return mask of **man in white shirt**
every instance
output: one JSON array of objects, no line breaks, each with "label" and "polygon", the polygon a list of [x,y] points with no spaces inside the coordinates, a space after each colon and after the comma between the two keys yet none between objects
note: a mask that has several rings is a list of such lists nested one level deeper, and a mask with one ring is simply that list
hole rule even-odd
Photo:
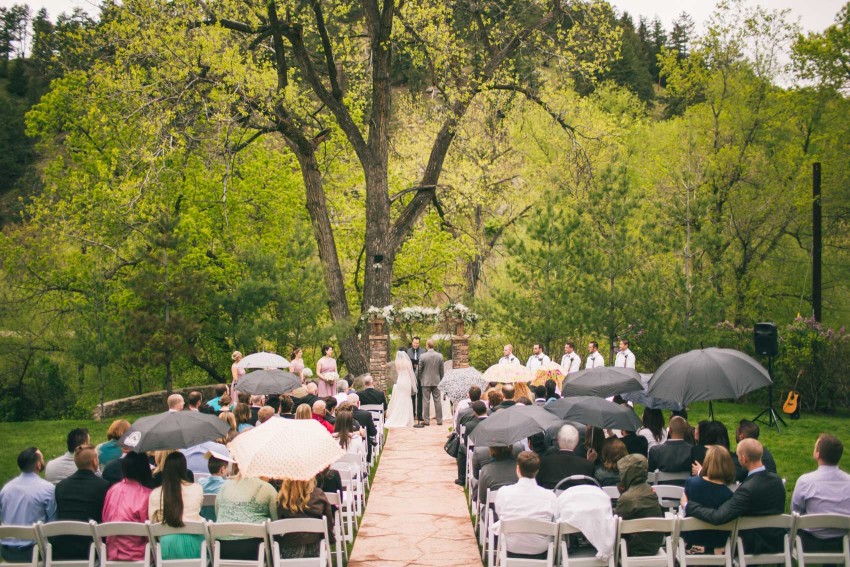
[{"label": "man in white shirt", "polygon": [[[496,494],[495,509],[500,521],[520,519],[534,519],[553,522],[557,509],[557,498],[553,492],[538,486],[535,479],[540,467],[540,458],[532,451],[522,451],[517,458],[518,483],[500,488]],[[545,559],[551,537],[531,534],[513,534],[505,536],[508,557],[536,559]]]},{"label": "man in white shirt", "polygon": [[635,368],[635,356],[629,348],[629,342],[626,338],[619,341],[619,348],[615,360],[615,367],[622,368]]},{"label": "man in white shirt", "polygon": [[510,364],[521,365],[519,359],[512,354],[512,344],[508,344],[503,347],[503,357],[499,359],[499,364]]},{"label": "man in white shirt", "polygon": [[598,351],[598,344],[596,341],[592,341],[589,343],[588,350],[589,354],[586,360],[585,369],[597,368],[605,366],[604,358]]},{"label": "man in white shirt", "polygon": [[540,344],[533,344],[533,354],[529,357],[526,366],[529,370],[536,371],[544,364],[550,362],[550,358],[544,353]]},{"label": "man in white shirt", "polygon": [[580,371],[581,359],[579,355],[574,352],[574,343],[570,342],[566,342],[564,349],[564,355],[561,361],[561,365],[568,374]]}]

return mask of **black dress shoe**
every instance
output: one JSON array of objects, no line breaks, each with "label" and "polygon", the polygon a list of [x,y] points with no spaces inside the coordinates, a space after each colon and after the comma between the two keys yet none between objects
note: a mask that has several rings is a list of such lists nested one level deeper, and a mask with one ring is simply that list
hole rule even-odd
[{"label": "black dress shoe", "polygon": [[457,485],[461,486],[461,487],[465,486],[465,482],[463,480],[457,479],[453,482]]},{"label": "black dress shoe", "polygon": [[426,425],[422,423],[418,423],[413,426],[415,428],[424,428],[425,426]]}]

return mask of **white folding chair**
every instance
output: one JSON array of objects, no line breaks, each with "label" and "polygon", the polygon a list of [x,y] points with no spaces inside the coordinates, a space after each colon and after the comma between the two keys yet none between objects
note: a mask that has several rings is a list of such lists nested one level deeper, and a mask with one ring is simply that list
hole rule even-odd
[{"label": "white folding chair", "polygon": [[657,484],[652,487],[658,498],[660,506],[667,510],[674,512],[678,510],[682,496],[684,493],[684,487],[672,485]]},{"label": "white folding chair", "polygon": [[13,539],[28,541],[33,541],[31,561],[27,562],[14,563],[14,565],[23,567],[27,566],[34,567],[38,567],[41,555],[41,550],[35,525],[27,526],[1,525],[0,528],[0,540]]},{"label": "white folding chair", "polygon": [[[499,534],[498,557],[498,567],[554,567],[555,556],[554,540],[558,533],[558,524],[542,520],[521,518],[523,519],[500,520],[498,530]],[[512,558],[508,556],[507,543],[507,536],[511,534],[536,535],[549,536],[551,539],[548,545],[546,559],[536,559]]]},{"label": "white folding chair", "polygon": [[587,485],[599,487],[598,481],[593,477],[585,475],[571,475],[560,480],[553,489],[556,496],[558,496],[572,486]]},{"label": "white folding chair", "polygon": [[[130,522],[108,522],[110,523],[91,524],[92,534],[98,547],[98,553],[100,561],[100,567],[148,567],[150,564],[151,550],[149,529],[145,524]],[[144,559],[137,561],[107,560],[107,537],[127,537],[129,536],[147,539],[144,550]],[[118,542],[113,545],[121,544]]]},{"label": "white folding chair", "polygon": [[601,488],[605,493],[612,500],[618,500],[620,496],[619,489],[615,486],[602,486]]},{"label": "white folding chair", "polygon": [[[620,519],[618,530],[619,546],[619,562],[622,567],[674,567],[674,543],[676,536],[678,518],[647,518],[627,520]],[[658,552],[654,556],[634,557],[629,556],[627,542],[625,536],[644,532],[663,533],[663,540]]]},{"label": "white folding chair", "polygon": [[374,423],[377,430],[376,441],[376,447],[373,448],[372,457],[373,455],[373,462],[377,459],[377,455],[379,455],[383,448],[384,440],[384,409],[382,404],[367,404],[360,406],[360,409],[368,411],[372,414]]},{"label": "white folding chair", "polygon": [[207,478],[208,478],[212,475],[210,473],[198,472],[193,472],[192,475],[193,473],[194,482],[200,482],[200,480]]},{"label": "white folding chair", "polygon": [[362,476],[360,472],[359,465],[355,465],[342,461],[338,461],[330,465],[332,469],[337,471],[345,488],[346,496],[351,498],[354,505],[354,510],[357,518],[362,516],[365,500],[364,491],[362,483]]},{"label": "white folding chair", "polygon": [[[96,546],[91,527],[92,522],[64,521],[57,521],[48,523],[38,522],[35,526],[44,559],[44,567],[95,567]],[[88,557],[84,559],[64,560],[53,559],[54,545],[49,539],[61,536],[71,536],[85,538],[88,542]],[[57,542],[56,545],[62,547],[62,543]]]},{"label": "white folding chair", "polygon": [[[794,553],[798,567],[806,567],[806,563],[821,564],[843,564],[850,567],[850,527],[850,516],[834,514],[813,514],[809,515],[797,515],[795,525],[795,544]],[[842,550],[833,552],[822,552],[804,551],[800,530],[823,529],[825,528],[836,530],[844,530],[845,534],[842,538]]]},{"label": "white folding chair", "polygon": [[368,483],[368,476],[369,470],[365,453],[347,453],[339,458],[337,462],[349,464],[353,469],[355,467],[359,469],[359,477],[364,483],[366,488],[369,488]]},{"label": "white folding chair", "polygon": [[[208,532],[206,522],[186,522],[183,527],[175,528],[162,523],[151,524],[147,522],[150,540],[152,544],[154,563],[154,567],[207,567],[209,554],[208,549]],[[200,547],[200,557],[189,559],[163,559],[162,552],[161,537],[170,535],[194,535],[203,537]]]},{"label": "white folding chair", "polygon": [[482,559],[486,559],[487,565],[492,566],[495,564],[496,556],[496,535],[492,525],[496,522],[495,505],[496,495],[501,485],[487,490],[485,505],[483,511],[482,520],[479,525],[479,532],[480,544],[482,547]]},{"label": "white folding chair", "polygon": [[[272,546],[272,567],[332,567],[329,545],[329,538],[325,517],[321,519],[308,518],[288,519],[278,520],[267,524],[267,530]],[[319,543],[319,557],[291,559],[282,559],[279,542],[275,540],[275,536],[283,536],[289,533],[320,533],[324,537]]]},{"label": "white folding chair", "polygon": [[343,530],[342,513],[342,498],[340,492],[324,492],[328,501],[334,509],[334,534],[336,542],[331,550],[334,554],[336,563],[336,567],[343,567],[343,557],[346,563],[348,558],[345,534]]},{"label": "white folding chair", "polygon": [[[732,567],[733,561],[733,555],[732,544],[735,540],[735,532],[737,521],[734,520],[725,524],[714,525],[692,517],[680,518],[678,528],[678,539],[676,553],[676,558],[680,567],[686,567],[690,565],[707,565]],[[728,534],[723,550],[723,554],[714,554],[712,550],[706,550],[705,555],[687,555],[686,550],[686,534],[698,530],[706,530],[724,532]]]},{"label": "white folding chair", "polygon": [[[572,550],[569,549],[569,536],[583,533],[579,529],[567,522],[560,522],[558,525],[557,548],[556,546],[558,566],[563,567],[615,567],[615,553],[612,553],[608,560],[603,560],[596,557],[597,550],[591,546]],[[615,549],[616,533],[618,518],[614,515],[610,520],[614,524],[612,532],[615,534],[615,540],[610,548]]]},{"label": "white folding chair", "polygon": [[[208,524],[213,559],[212,567],[265,567],[266,563],[267,543],[267,531],[265,523],[256,524],[248,523],[212,523]],[[260,540],[257,544],[257,560],[231,559],[221,557],[222,538],[232,539],[236,538],[240,539],[255,538]]]},{"label": "white folding chair", "polygon": [[668,484],[672,481],[679,481],[683,482],[692,476],[690,471],[674,472],[665,472],[656,470],[655,473],[654,480],[650,484],[654,485],[667,483]]},{"label": "white folding chair", "polygon": [[472,463],[473,445],[466,448],[466,462],[465,485],[467,502],[468,506],[472,507],[473,495],[473,490]]},{"label": "white folding chair", "polygon": [[344,524],[344,536],[346,542],[353,542],[354,530],[357,524],[357,501],[353,478],[349,469],[345,468],[337,471],[339,473],[343,490],[340,495],[341,500],[340,507]]},{"label": "white folding chair", "polygon": [[[794,527],[794,516],[789,514],[755,517],[743,517],[738,519],[736,530],[736,544],[737,548],[736,555],[739,567],[747,567],[747,565],[778,564],[783,564],[787,567],[791,567],[791,537]],[[779,528],[785,530],[782,542],[782,551],[774,553],[750,554],[745,553],[742,536],[742,531],[759,528]]]},{"label": "white folding chair", "polygon": [[656,483],[657,471],[649,471],[647,474],[647,483],[651,485],[655,484]]}]

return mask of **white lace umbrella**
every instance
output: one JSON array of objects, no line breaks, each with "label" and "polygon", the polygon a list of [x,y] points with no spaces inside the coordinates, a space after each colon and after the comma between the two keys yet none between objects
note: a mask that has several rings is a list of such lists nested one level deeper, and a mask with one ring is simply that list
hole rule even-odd
[{"label": "white lace umbrella", "polygon": [[439,385],[439,390],[443,392],[456,403],[468,397],[470,387],[474,385],[480,387],[482,391],[486,389],[487,381],[482,378],[481,372],[472,367],[467,367],[463,368],[453,368],[446,371],[444,376]]},{"label": "white lace umbrella", "polygon": [[283,357],[273,353],[259,352],[243,357],[236,365],[237,368],[252,368],[256,369],[277,368],[290,368],[290,363]]},{"label": "white lace umbrella", "polygon": [[228,446],[232,457],[238,463],[241,474],[251,477],[264,477],[280,479],[309,480],[344,455],[345,451],[324,427],[315,420],[291,420],[280,418],[272,418],[266,422],[237,436]]},{"label": "white lace umbrella", "polygon": [[508,383],[527,382],[531,382],[534,378],[534,372],[524,366],[512,364],[497,364],[488,368],[481,377],[488,382]]}]

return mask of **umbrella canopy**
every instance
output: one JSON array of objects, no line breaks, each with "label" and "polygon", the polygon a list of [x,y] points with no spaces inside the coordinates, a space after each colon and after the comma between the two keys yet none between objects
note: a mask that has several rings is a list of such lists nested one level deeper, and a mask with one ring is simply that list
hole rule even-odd
[{"label": "umbrella canopy", "polygon": [[301,386],[301,380],[294,374],[277,369],[270,370],[257,370],[246,374],[239,379],[237,387],[239,391],[248,393],[254,395],[278,395],[292,391]]},{"label": "umbrella canopy", "polygon": [[464,368],[453,368],[446,371],[444,376],[439,385],[439,390],[443,392],[456,403],[468,397],[469,388],[472,386],[477,386],[481,388],[483,392],[487,385],[487,381],[482,378],[481,372],[472,367],[466,367]]},{"label": "umbrella canopy", "polygon": [[619,405],[599,397],[585,396],[575,396],[577,397],[563,398],[546,404],[545,409],[559,418],[605,429],[618,429],[630,431],[636,431],[642,428],[642,423],[633,410],[628,405]]},{"label": "umbrella canopy", "polygon": [[646,389],[653,375],[641,373],[640,377],[643,388],[641,391],[627,392],[622,394],[623,399],[631,402],[635,404],[640,404],[647,408],[652,409],[682,411],[686,408],[684,405],[672,401],[651,397],[646,394]]},{"label": "umbrella canopy", "polygon": [[120,439],[119,443],[131,448],[136,452],[143,452],[167,449],[185,449],[209,441],[226,437],[230,426],[215,416],[193,411],[170,411],[164,413],[140,418],[136,420]]},{"label": "umbrella canopy", "polygon": [[554,380],[560,389],[564,377],[567,373],[565,369],[559,364],[553,361],[549,361],[536,370],[534,374],[534,379],[531,385],[538,386],[544,386],[546,381],[550,379]]},{"label": "umbrella canopy", "polygon": [[594,396],[603,398],[634,391],[643,391],[643,386],[640,381],[640,376],[634,369],[610,367],[600,367],[580,371],[569,376],[562,386],[562,396]]},{"label": "umbrella canopy", "polygon": [[231,455],[239,465],[240,472],[244,475],[252,477],[264,477],[280,479],[309,480],[343,456],[346,452],[317,420],[291,420],[279,418],[272,418],[261,425],[240,434],[229,445]]},{"label": "umbrella canopy", "polygon": [[489,383],[491,382],[504,383],[531,382],[534,378],[534,373],[525,367],[517,364],[497,364],[488,368],[481,377]]},{"label": "umbrella canopy", "polygon": [[509,446],[516,442],[538,433],[544,432],[549,427],[561,425],[562,421],[539,406],[526,406],[518,403],[517,405],[496,411],[476,427],[469,436],[470,442],[476,446]]},{"label": "umbrella canopy", "polygon": [[248,355],[241,359],[236,365],[237,368],[243,368],[247,369],[252,368],[289,368],[290,364],[284,357],[273,353],[260,352]]},{"label": "umbrella canopy", "polygon": [[685,405],[698,401],[725,399],[736,399],[747,393],[772,384],[768,371],[755,360],[742,352],[730,349],[709,348],[694,350],[671,358],[661,365],[654,374],[647,390],[647,395]]}]

